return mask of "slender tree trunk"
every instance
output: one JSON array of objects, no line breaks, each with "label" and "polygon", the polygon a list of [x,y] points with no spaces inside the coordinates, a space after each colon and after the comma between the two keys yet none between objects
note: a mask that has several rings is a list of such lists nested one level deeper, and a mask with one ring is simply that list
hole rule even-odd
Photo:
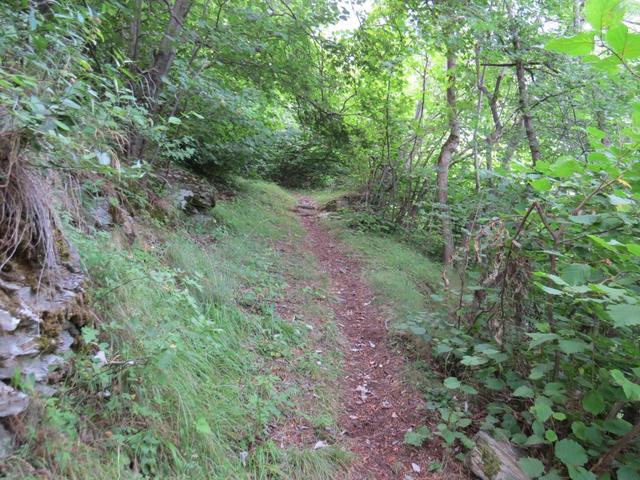
[{"label": "slender tree trunk", "polygon": [[584,0],[573,0],[573,25],[574,31],[578,32],[581,28],[584,20],[582,15],[584,4]]},{"label": "slender tree trunk", "polygon": [[476,81],[476,85],[479,87],[477,91],[476,116],[472,140],[475,186],[475,190],[477,194],[480,190],[481,186],[480,177],[480,169],[478,153],[478,131],[480,123],[480,118],[482,110],[482,98],[484,93],[482,88],[480,88],[484,81],[486,66],[481,71],[480,66],[480,46],[479,42],[476,42],[475,49],[475,59]]},{"label": "slender tree trunk", "polygon": [[448,109],[449,109],[449,135],[442,147],[437,162],[437,176],[436,180],[438,195],[438,200],[442,218],[443,254],[443,261],[445,268],[450,266],[452,262],[454,244],[453,241],[452,226],[450,208],[448,201],[448,180],[450,163],[460,141],[460,127],[456,107],[456,92],[455,83],[456,55],[452,49],[448,47],[447,54],[447,69],[448,83],[446,93]]},{"label": "slender tree trunk", "polygon": [[521,55],[522,51],[521,40],[510,3],[507,3],[508,11],[513,23],[512,30],[512,41],[515,57],[515,66],[519,98],[519,108],[521,112],[524,126],[532,158],[532,162],[534,166],[541,157],[539,142],[537,136],[534,126],[533,118],[530,113],[527,84],[526,83],[526,74],[524,61]]},{"label": "slender tree trunk", "polygon": [[193,4],[193,0],[176,0],[171,10],[169,21],[154,57],[154,62],[152,67],[148,72],[146,76],[151,86],[147,102],[153,109],[156,106],[158,97],[161,91],[164,78],[167,74],[172,64],[176,54],[176,41],[183,29],[187,15]]},{"label": "slender tree trunk", "polygon": [[[143,76],[141,87],[136,89],[135,93],[139,101],[148,106],[150,112],[155,113],[158,109],[158,99],[161,92],[164,80],[172,64],[176,54],[176,42],[183,29],[186,18],[193,4],[193,0],[175,0],[170,12],[170,17],[164,33],[154,56],[153,65]],[[129,156],[136,158],[141,158],[145,145],[145,140],[139,131],[132,135],[129,147]]]},{"label": "slender tree trunk", "polygon": [[134,9],[134,17],[130,25],[131,38],[129,55],[131,60],[135,63],[137,61],[139,48],[140,30],[142,4],[142,0],[135,0]]},{"label": "slender tree trunk", "polygon": [[527,90],[523,60],[519,59],[516,62],[516,72],[519,94],[519,105],[528,142],[531,154],[533,165],[536,165],[541,156],[538,138],[534,127],[533,120],[529,110],[528,94]]}]

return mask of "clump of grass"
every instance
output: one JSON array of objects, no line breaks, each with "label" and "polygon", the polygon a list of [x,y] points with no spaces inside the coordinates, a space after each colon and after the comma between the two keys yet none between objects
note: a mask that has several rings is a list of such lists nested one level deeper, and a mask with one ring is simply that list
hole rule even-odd
[{"label": "clump of grass", "polygon": [[280,240],[289,235],[301,232],[301,227],[290,210],[296,205],[296,199],[275,184],[259,181],[238,180],[238,187],[240,195],[230,202],[219,205],[214,211],[215,219],[232,231],[238,234],[273,240]]}]

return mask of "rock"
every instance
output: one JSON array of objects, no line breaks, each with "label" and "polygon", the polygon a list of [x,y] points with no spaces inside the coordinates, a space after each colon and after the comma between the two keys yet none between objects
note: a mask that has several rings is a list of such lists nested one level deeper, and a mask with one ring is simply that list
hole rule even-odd
[{"label": "rock", "polygon": [[100,350],[92,357],[94,362],[100,366],[102,366],[106,364],[107,363],[107,359],[104,351]]},{"label": "rock", "polygon": [[6,332],[10,332],[15,330],[20,323],[20,319],[12,315],[7,311],[1,308],[0,309],[0,329]]},{"label": "rock", "polygon": [[520,452],[508,442],[498,441],[485,432],[480,431],[474,438],[475,447],[469,451],[465,459],[465,463],[470,470],[478,477],[483,480],[530,480],[530,478],[519,466],[517,462],[523,456]]},{"label": "rock", "polygon": [[109,227],[113,225],[113,220],[112,216],[110,212],[110,206],[109,199],[104,197],[100,198],[97,198],[95,207],[89,211],[96,227],[104,229]]},{"label": "rock", "polygon": [[[165,197],[170,199],[172,204],[178,209],[190,214],[201,212],[206,212],[215,207],[217,191],[213,185],[204,178],[186,170],[176,169],[169,169],[158,173],[158,177],[165,181],[168,188]],[[152,199],[152,203],[157,204],[161,203],[156,199]],[[170,210],[165,206],[161,206],[161,210]]]},{"label": "rock", "polygon": [[[8,380],[18,373],[24,377],[32,375],[35,382],[34,389],[42,395],[52,395],[55,391],[55,385],[49,385],[54,379],[51,374],[52,367],[58,367],[64,363],[63,355],[69,352],[79,332],[77,328],[84,323],[86,316],[83,304],[83,288],[84,278],[77,253],[67,244],[60,246],[61,265],[45,279],[39,267],[25,259],[13,258],[0,273],[0,379]],[[29,396],[0,381],[0,417],[15,415],[24,411],[29,403]]]},{"label": "rock", "polygon": [[14,357],[5,361],[0,369],[0,379],[7,379],[12,378],[16,371],[20,371],[23,376],[33,375],[37,382],[46,382],[52,367],[61,365],[65,362],[63,358],[54,354],[45,354],[32,357],[24,356]]},{"label": "rock", "polygon": [[[23,412],[29,406],[29,397],[24,393],[18,391],[2,382],[0,382],[0,417],[12,416]],[[2,431],[0,431],[0,440],[2,437]]]},{"label": "rock", "polygon": [[12,335],[4,335],[0,336],[0,360],[6,359],[18,356],[32,355],[37,354],[40,349],[37,332],[34,328],[22,329]]},{"label": "rock", "polygon": [[12,436],[10,432],[0,423],[0,459],[6,458],[13,452],[14,448],[14,441]]},{"label": "rock", "polygon": [[207,211],[215,206],[215,200],[214,196],[211,192],[201,191],[196,191],[184,188],[180,188],[174,193],[173,197],[178,207],[187,213],[192,214],[201,211]]}]

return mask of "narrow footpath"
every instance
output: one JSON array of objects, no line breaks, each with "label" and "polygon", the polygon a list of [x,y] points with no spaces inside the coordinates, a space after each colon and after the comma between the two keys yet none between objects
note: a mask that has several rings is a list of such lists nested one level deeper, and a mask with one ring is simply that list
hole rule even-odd
[{"label": "narrow footpath", "polygon": [[331,304],[342,339],[344,356],[342,393],[343,407],[340,418],[340,427],[344,433],[347,447],[356,455],[349,472],[349,480],[385,480],[389,479],[412,480],[442,478],[442,476],[428,473],[429,464],[441,458],[441,451],[437,440],[428,441],[420,449],[403,444],[404,435],[408,430],[424,424],[426,413],[422,394],[402,383],[403,371],[403,357],[390,343],[384,314],[374,301],[374,294],[364,282],[359,262],[348,254],[348,249],[323,226],[316,204],[309,198],[303,196],[295,210],[306,232],[305,242],[330,280],[330,289],[335,301]]}]

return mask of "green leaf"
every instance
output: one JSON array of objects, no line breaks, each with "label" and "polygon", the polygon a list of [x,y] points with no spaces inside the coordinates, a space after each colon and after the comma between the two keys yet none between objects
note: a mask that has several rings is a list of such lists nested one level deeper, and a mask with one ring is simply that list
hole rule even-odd
[{"label": "green leaf", "polygon": [[553,333],[527,333],[526,335],[532,339],[529,345],[529,349],[534,348],[544,343],[555,340],[559,338],[557,334]]},{"label": "green leaf", "polygon": [[458,389],[462,385],[460,381],[455,377],[447,377],[443,382],[444,386],[449,389]]},{"label": "green leaf", "polygon": [[625,377],[624,373],[619,370],[615,369],[610,371],[610,374],[617,384],[621,386],[627,399],[631,401],[640,401],[640,385],[634,383],[630,381]]},{"label": "green leaf", "polygon": [[530,409],[531,413],[535,415],[536,419],[544,423],[553,415],[553,411],[551,407],[551,401],[545,397],[538,397],[535,402],[535,403]]},{"label": "green leaf", "polygon": [[640,56],[640,36],[636,34],[629,34],[627,26],[623,23],[619,23],[608,30],[605,38],[607,45],[613,49],[620,57],[627,59],[633,59]]},{"label": "green leaf", "polygon": [[630,244],[626,244],[626,247],[629,252],[630,253],[636,256],[640,256],[640,244],[632,243],[628,243]]},{"label": "green leaf", "polygon": [[533,367],[528,378],[532,380],[538,380],[543,378],[545,374],[553,369],[553,363],[544,363],[542,364],[538,364]]},{"label": "green leaf", "polygon": [[532,187],[537,191],[549,191],[552,187],[552,185],[549,179],[545,178],[537,178],[539,179],[532,180],[531,183]]},{"label": "green leaf", "polygon": [[171,124],[178,125],[182,123],[182,121],[178,118],[174,116],[170,116],[168,119],[168,123]]},{"label": "green leaf", "polygon": [[581,352],[590,348],[590,345],[581,340],[560,340],[558,343],[561,351],[567,354],[572,354]]},{"label": "green leaf", "polygon": [[531,387],[524,385],[522,385],[515,390],[512,395],[515,397],[529,398],[533,398],[534,396],[534,392],[531,388]]},{"label": "green leaf", "polygon": [[560,290],[550,287],[549,287],[538,282],[534,282],[536,286],[538,286],[541,290],[550,295],[558,296],[563,294],[564,293]]},{"label": "green leaf", "polygon": [[580,466],[586,464],[588,460],[587,454],[581,445],[573,440],[569,439],[563,439],[556,443],[554,449],[555,456],[563,463],[566,465]]},{"label": "green leaf", "polygon": [[557,433],[553,430],[547,430],[545,433],[545,439],[550,442],[552,443],[557,441],[558,439]]},{"label": "green leaf", "polygon": [[523,471],[531,478],[536,478],[544,474],[545,470],[544,464],[539,460],[535,458],[529,457],[525,457],[518,460],[518,464]]},{"label": "green leaf", "polygon": [[195,422],[195,427],[196,431],[204,435],[213,435],[213,432],[210,427],[205,418],[201,417]]},{"label": "green leaf", "polygon": [[640,480],[640,476],[637,469],[629,465],[625,465],[617,470],[617,480]]},{"label": "green leaf", "polygon": [[613,246],[603,239],[594,235],[587,235],[588,238],[598,245],[608,250],[616,252],[615,251],[617,250]]},{"label": "green leaf", "polygon": [[623,206],[630,205],[634,203],[632,199],[624,198],[620,197],[613,194],[609,194],[608,197],[611,204],[615,206]]},{"label": "green leaf", "polygon": [[574,158],[566,156],[563,156],[550,166],[550,174],[555,177],[562,178],[569,178],[572,174],[582,172],[584,167]]},{"label": "green leaf", "polygon": [[488,359],[483,357],[473,356],[469,356],[465,355],[461,361],[460,363],[466,366],[478,366],[484,364],[488,362]]},{"label": "green leaf", "polygon": [[564,268],[562,272],[561,276],[568,284],[573,285],[585,285],[591,276],[592,269],[590,265],[586,264],[581,264],[573,263]]},{"label": "green leaf", "polygon": [[615,305],[611,305],[606,309],[613,322],[616,327],[624,327],[640,325],[640,305],[626,304],[619,304]]},{"label": "green leaf", "polygon": [[570,216],[569,219],[571,222],[584,225],[590,225],[595,224],[599,217],[598,215],[576,215],[574,216]]},{"label": "green leaf", "polygon": [[589,426],[588,428],[582,421],[577,421],[572,423],[571,429],[574,434],[579,439],[591,443],[592,445],[599,446],[602,444],[602,436],[600,432],[597,427]]},{"label": "green leaf", "polygon": [[498,391],[503,390],[506,386],[505,382],[497,378],[493,377],[488,377],[484,382],[486,387],[491,390]]},{"label": "green leaf", "polygon": [[586,129],[589,135],[598,141],[600,141],[606,137],[606,133],[603,131],[597,128],[590,126],[586,128]]},{"label": "green leaf", "polygon": [[620,22],[624,15],[624,11],[621,0],[587,0],[585,4],[584,13],[585,18],[595,31],[600,31],[609,26]]},{"label": "green leaf", "polygon": [[586,55],[592,52],[594,48],[594,32],[583,32],[571,37],[563,37],[554,39],[548,42],[544,47],[548,50],[560,53],[564,53],[569,55],[578,56]]},{"label": "green leaf", "polygon": [[417,447],[421,447],[424,442],[432,434],[429,428],[425,426],[420,426],[414,430],[406,432],[404,438],[404,443]]},{"label": "green leaf", "polygon": [[588,393],[583,397],[582,402],[583,408],[588,412],[594,415],[600,414],[605,408],[605,404],[603,396],[597,391],[593,391]]},{"label": "green leaf", "polygon": [[569,465],[568,468],[569,477],[573,480],[597,480],[597,477],[591,472],[587,470],[581,466],[577,466]]}]

